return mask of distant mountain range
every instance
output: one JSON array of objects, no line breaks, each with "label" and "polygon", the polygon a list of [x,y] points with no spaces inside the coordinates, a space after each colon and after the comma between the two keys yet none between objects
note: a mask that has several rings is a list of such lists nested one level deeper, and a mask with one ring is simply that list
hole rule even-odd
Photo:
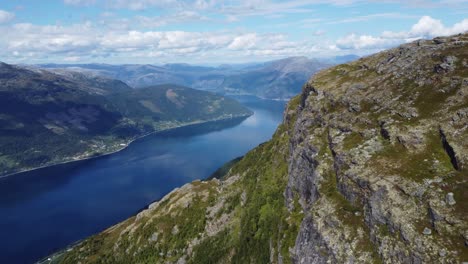
[{"label": "distant mountain range", "polygon": [[232,94],[247,94],[272,99],[280,98],[284,99],[292,97],[300,92],[303,84],[312,74],[333,64],[351,60],[358,56],[353,55],[344,57],[338,57],[327,60],[310,59],[306,57],[293,57],[269,62],[239,65],[231,65],[227,64],[216,67],[198,66],[187,64],[140,65],[78,64],[43,64],[37,66],[63,75],[65,71],[71,71],[78,72],[84,75],[93,77],[100,76],[121,80],[130,86],[136,88],[169,83],[186,86],[201,90],[210,91],[225,95]]},{"label": "distant mountain range", "polygon": [[167,85],[151,86],[140,89],[133,89],[123,82],[99,75],[54,68],[53,72],[32,67],[23,67],[0,63],[0,176],[32,168],[91,157],[113,152],[125,147],[134,139],[152,132],[189,124],[251,115],[251,111],[247,109],[234,100],[207,92],[176,85]]}]

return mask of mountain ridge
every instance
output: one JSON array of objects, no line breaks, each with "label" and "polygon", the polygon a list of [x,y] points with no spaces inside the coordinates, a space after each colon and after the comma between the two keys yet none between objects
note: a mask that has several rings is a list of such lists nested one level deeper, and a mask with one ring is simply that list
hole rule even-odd
[{"label": "mountain ridge", "polygon": [[246,94],[258,96],[264,98],[289,98],[299,92],[301,86],[308,78],[312,74],[318,70],[330,66],[331,64],[320,60],[308,58],[304,57],[291,57],[279,60],[243,65],[244,66],[228,65],[217,67],[201,66],[179,63],[160,65],[134,65],[128,64],[120,65],[98,64],[72,64],[68,65],[54,64],[45,64],[37,66],[53,71],[76,71],[93,76],[104,76],[122,81],[135,88],[170,83],[187,86],[197,89],[210,91],[222,94]]}]

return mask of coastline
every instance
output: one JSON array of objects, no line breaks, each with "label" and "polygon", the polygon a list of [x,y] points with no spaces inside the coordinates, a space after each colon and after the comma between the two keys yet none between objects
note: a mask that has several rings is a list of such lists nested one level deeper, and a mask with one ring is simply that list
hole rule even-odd
[{"label": "coastline", "polygon": [[252,116],[253,112],[249,114],[241,115],[237,115],[229,117],[219,118],[208,120],[202,120],[186,123],[163,129],[154,131],[143,135],[138,136],[128,141],[125,145],[120,148],[116,150],[98,155],[60,162],[58,162],[41,166],[28,169],[26,169],[0,176],[0,180],[19,174],[33,171],[51,167],[67,164],[75,162],[84,161],[88,160],[95,159],[115,154],[124,150],[130,146],[134,142],[138,140],[157,133],[165,132],[176,129],[193,125],[197,125],[204,124],[212,122],[216,122],[238,118],[246,118]]}]

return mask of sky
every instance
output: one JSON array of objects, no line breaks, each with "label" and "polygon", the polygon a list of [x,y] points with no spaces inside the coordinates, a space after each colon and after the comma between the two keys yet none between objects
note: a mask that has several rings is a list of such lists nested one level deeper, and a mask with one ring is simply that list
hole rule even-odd
[{"label": "sky", "polygon": [[264,0],[83,0],[1,0],[0,5],[0,60],[9,63],[77,63],[146,64],[181,63],[200,64],[243,63],[273,60],[293,56],[306,56],[312,58],[322,58],[352,54],[363,56],[421,38],[451,35],[468,31],[468,0],[383,0],[379,1],[353,0],[298,0],[286,1]]}]

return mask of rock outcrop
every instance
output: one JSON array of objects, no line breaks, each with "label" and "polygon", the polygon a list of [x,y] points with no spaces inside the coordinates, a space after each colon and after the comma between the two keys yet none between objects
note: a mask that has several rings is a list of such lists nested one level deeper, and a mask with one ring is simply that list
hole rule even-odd
[{"label": "rock outcrop", "polygon": [[292,257],[299,263],[318,263],[331,259],[339,263],[371,263],[381,261],[385,263],[455,263],[468,260],[468,250],[465,237],[468,226],[467,203],[457,204],[454,199],[467,201],[468,119],[465,115],[468,105],[468,34],[441,39],[419,41],[320,72],[306,84],[302,96],[302,104],[297,110],[297,118],[291,142],[292,154],[289,164],[289,180],[286,192],[289,209],[294,198],[293,194],[298,194],[308,223],[301,225]]},{"label": "rock outcrop", "polygon": [[[168,263],[460,263],[468,259],[468,34],[418,41],[318,73],[304,86],[302,94],[292,100],[285,111],[284,120],[271,140],[251,151],[220,180],[193,183],[176,190],[135,217],[79,244],[66,253],[57,255],[54,260],[68,263],[108,262],[112,263],[145,262]],[[175,225],[178,229],[177,235],[171,235]]]}]

